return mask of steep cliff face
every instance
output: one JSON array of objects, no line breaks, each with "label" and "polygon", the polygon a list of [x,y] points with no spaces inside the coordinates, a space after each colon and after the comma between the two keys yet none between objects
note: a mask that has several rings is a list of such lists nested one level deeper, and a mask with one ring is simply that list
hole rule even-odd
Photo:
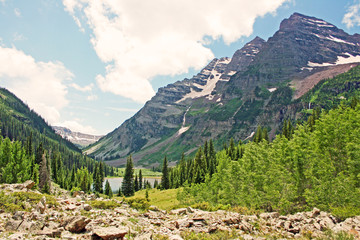
[{"label": "steep cliff face", "polygon": [[294,95],[290,85],[300,97],[304,92],[304,88],[310,89],[314,84],[324,78],[338,74],[350,69],[353,65],[348,63],[360,62],[360,34],[350,35],[331,24],[319,19],[295,13],[289,19],[285,19],[281,24],[279,30],[267,41],[257,37],[242,48],[235,52],[232,58],[226,58],[214,59],[196,75],[191,78],[176,82],[160,89],[156,95],[137,113],[118,128],[87,149],[87,153],[99,158],[110,161],[112,165],[120,165],[124,163],[127,155],[132,154],[138,165],[148,166],[159,163],[166,153],[171,161],[177,161],[182,153],[191,154],[204,140],[212,138],[219,145],[233,136],[236,140],[245,139],[253,133],[258,125],[267,126],[271,134],[275,134],[283,118],[295,118],[296,111],[287,105],[292,101]]}]

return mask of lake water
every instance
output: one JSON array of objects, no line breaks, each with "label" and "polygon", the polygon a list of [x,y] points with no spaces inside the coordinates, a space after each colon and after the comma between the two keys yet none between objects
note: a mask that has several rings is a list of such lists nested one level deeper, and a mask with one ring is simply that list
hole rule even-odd
[{"label": "lake water", "polygon": [[[119,177],[115,178],[105,178],[104,185],[104,189],[105,187],[106,180],[108,180],[111,188],[113,192],[117,192],[122,183],[123,179],[123,177]],[[152,188],[155,181],[156,179],[160,185],[161,179],[162,178],[156,177],[146,177],[142,178],[150,182]]]}]

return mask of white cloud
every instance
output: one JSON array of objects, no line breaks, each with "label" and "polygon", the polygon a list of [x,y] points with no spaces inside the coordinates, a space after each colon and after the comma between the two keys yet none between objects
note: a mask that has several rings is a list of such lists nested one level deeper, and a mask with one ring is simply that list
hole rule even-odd
[{"label": "white cloud", "polygon": [[[107,0],[100,1],[96,0],[63,0],[64,8],[74,17],[75,21],[82,19],[87,19],[86,23],[92,31],[91,42],[99,58],[107,64],[105,75],[99,75],[95,78],[101,90],[111,92],[141,102],[149,100],[155,93],[149,81],[153,77],[159,75],[172,75],[186,73],[189,68],[199,69],[215,56],[212,51],[205,45],[208,41],[222,37],[227,44],[231,43],[243,36],[249,36],[252,32],[255,19],[268,13],[274,13],[278,7],[289,0],[195,0],[174,0],[170,1],[158,0],[125,0],[121,1]],[[77,23],[80,27],[82,23]]]},{"label": "white cloud", "polygon": [[43,117],[51,124],[59,120],[60,116],[59,111],[68,104],[68,100],[66,99],[67,89],[64,82],[71,79],[74,75],[60,62],[47,62],[35,61],[34,58],[15,48],[7,48],[0,46],[0,85],[8,89],[25,102],[33,109]]},{"label": "white cloud", "polygon": [[81,120],[77,119],[76,120],[61,122],[63,123],[58,123],[57,126],[62,126],[68,128],[72,131],[74,132],[78,132],[88,134],[97,134],[97,132],[93,127],[89,126],[85,126],[78,122],[82,122]]},{"label": "white cloud", "polygon": [[90,101],[94,101],[98,99],[98,96],[96,95],[89,95],[88,97],[87,95],[87,100]]},{"label": "white cloud", "polygon": [[17,8],[14,9],[14,13],[17,17],[21,17],[21,11]]},{"label": "white cloud", "polygon": [[90,84],[86,86],[82,87],[75,83],[71,83],[73,84],[70,84],[70,86],[79,91],[84,92],[89,92],[93,89],[94,85],[93,83]]},{"label": "white cloud", "polygon": [[347,9],[347,13],[345,14],[343,18],[342,23],[346,24],[347,27],[350,28],[354,26],[355,25],[359,26],[360,24],[360,17],[359,13],[360,7],[360,1],[358,0],[355,4],[351,6]]}]

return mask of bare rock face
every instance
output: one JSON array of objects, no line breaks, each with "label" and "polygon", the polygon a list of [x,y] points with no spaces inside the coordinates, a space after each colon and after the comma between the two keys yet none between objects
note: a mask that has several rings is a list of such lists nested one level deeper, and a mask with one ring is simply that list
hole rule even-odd
[{"label": "bare rock face", "polygon": [[65,229],[73,233],[79,233],[84,231],[86,226],[91,220],[83,216],[76,216],[74,217],[67,217],[64,222],[65,224]]},{"label": "bare rock face", "polygon": [[95,238],[97,237],[104,240],[123,239],[124,239],[124,237],[128,232],[129,231],[125,228],[107,227],[99,227],[93,230],[93,239],[97,239]]}]

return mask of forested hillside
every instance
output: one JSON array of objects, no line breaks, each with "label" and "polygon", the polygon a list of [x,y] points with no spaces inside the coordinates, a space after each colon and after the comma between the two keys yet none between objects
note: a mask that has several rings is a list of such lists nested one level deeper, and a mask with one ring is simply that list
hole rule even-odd
[{"label": "forested hillside", "polygon": [[38,183],[40,188],[48,192],[52,180],[67,189],[79,188],[85,191],[89,191],[93,180],[91,174],[97,169],[101,169],[102,175],[102,182],[105,175],[114,173],[114,169],[81,154],[81,151],[73,144],[57,135],[54,131],[40,116],[30,109],[19,99],[9,91],[2,88],[0,91],[0,126],[2,136],[0,146],[0,182],[13,183],[20,182],[31,179]]},{"label": "forested hillside", "polygon": [[271,141],[268,136],[267,128],[259,126],[251,141],[241,142],[235,142],[232,138],[229,143],[224,145],[222,150],[215,152],[212,139],[199,148],[194,158],[187,159],[183,156],[176,168],[169,168],[168,179],[170,188],[184,187],[178,197],[184,204],[192,204],[196,202],[205,202],[213,206],[240,206],[252,209],[290,213],[307,210],[317,206],[326,211],[331,211],[340,216],[346,216],[359,214],[360,200],[360,103],[360,67],[356,67],[351,70],[334,78],[321,81],[314,88],[301,98],[292,103],[288,108],[297,109],[299,117],[297,122],[284,119],[280,133]]},{"label": "forested hillside", "polygon": [[[186,202],[190,200],[194,202],[207,202],[215,206],[220,205],[243,206],[253,209],[262,209],[268,211],[279,211],[285,213],[308,210],[316,206],[324,210],[352,214],[359,214],[360,200],[360,106],[358,100],[353,100],[349,106],[342,104],[337,108],[327,112],[323,111],[316,121],[298,125],[292,134],[279,134],[271,143],[264,139],[259,142],[250,142],[246,144],[230,142],[230,146],[218,152],[215,157],[211,152],[200,148],[194,160],[184,161],[170,173],[172,186],[186,186],[179,196],[179,200]],[[214,160],[217,168],[213,174],[211,164]]]}]

